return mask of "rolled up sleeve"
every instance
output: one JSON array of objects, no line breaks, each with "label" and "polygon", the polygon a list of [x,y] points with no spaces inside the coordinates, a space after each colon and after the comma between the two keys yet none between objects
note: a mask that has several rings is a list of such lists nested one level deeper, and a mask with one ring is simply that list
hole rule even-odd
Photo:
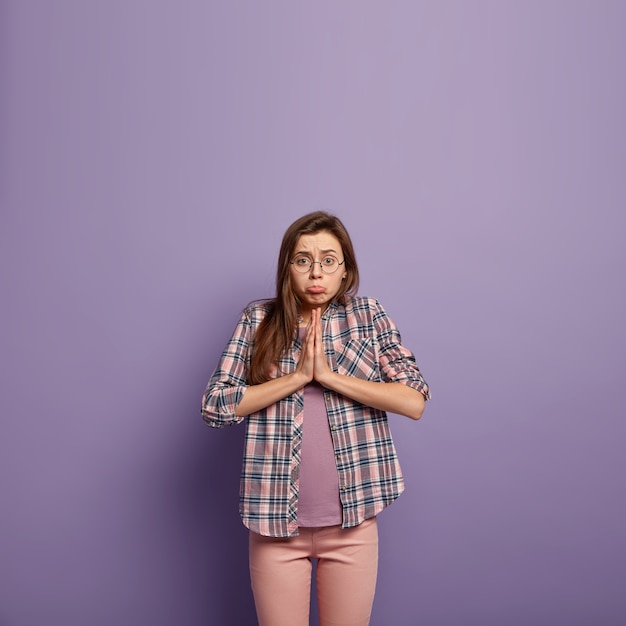
[{"label": "rolled up sleeve", "polygon": [[428,401],[431,397],[430,390],[417,365],[413,353],[402,345],[400,334],[396,326],[379,302],[375,301],[373,321],[379,348],[379,365],[382,379],[386,382],[399,382],[418,390]]},{"label": "rolled up sleeve", "polygon": [[223,351],[218,365],[208,383],[202,399],[201,413],[206,423],[211,427],[218,428],[242,422],[244,418],[236,415],[235,411],[247,388],[247,374],[249,354],[249,347],[252,332],[251,323],[246,311],[244,311],[231,338]]}]

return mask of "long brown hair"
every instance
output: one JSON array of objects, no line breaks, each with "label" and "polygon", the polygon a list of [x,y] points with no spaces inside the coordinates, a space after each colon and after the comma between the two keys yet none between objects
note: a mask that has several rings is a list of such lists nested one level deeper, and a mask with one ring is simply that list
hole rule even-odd
[{"label": "long brown hair", "polygon": [[317,211],[303,216],[290,225],[283,237],[278,260],[276,280],[276,297],[266,302],[268,312],[256,331],[253,343],[249,375],[249,384],[258,384],[269,380],[272,365],[277,365],[281,356],[287,352],[294,339],[300,302],[292,287],[290,265],[296,245],[303,234],[313,234],[323,231],[330,232],[340,241],[344,258],[344,269],[346,277],[333,301],[342,303],[346,295],[354,295],[358,289],[359,277],[355,254],[351,239],[343,223],[335,216],[323,211]]}]

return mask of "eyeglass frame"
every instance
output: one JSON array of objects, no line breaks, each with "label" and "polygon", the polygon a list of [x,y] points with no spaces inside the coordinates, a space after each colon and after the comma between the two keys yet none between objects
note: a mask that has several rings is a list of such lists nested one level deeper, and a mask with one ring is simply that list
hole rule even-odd
[{"label": "eyeglass frame", "polygon": [[293,261],[288,262],[293,265],[295,271],[300,274],[305,274],[311,271],[312,266],[316,263],[320,265],[321,272],[326,275],[330,275],[334,274],[338,271],[339,267],[345,263],[345,259],[340,262],[333,255],[327,255],[323,258],[332,258],[337,260],[337,264],[334,270],[330,272],[326,271],[321,261],[316,261],[312,260],[305,255],[300,255],[300,258],[308,258],[309,264],[304,271],[299,270],[295,263],[295,259],[299,258],[297,254]]}]

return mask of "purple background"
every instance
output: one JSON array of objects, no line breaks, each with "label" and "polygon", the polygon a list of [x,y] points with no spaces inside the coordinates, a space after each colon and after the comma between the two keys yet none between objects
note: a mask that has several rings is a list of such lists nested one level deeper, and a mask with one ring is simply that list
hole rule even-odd
[{"label": "purple background", "polygon": [[305,212],[323,207],[341,216],[353,236],[363,275],[361,294],[378,297],[395,319],[435,395],[420,423],[391,415],[408,491],[381,516],[381,563],[372,626],[620,625],[626,623],[624,396],[625,354],[626,93],[624,76],[626,4],[619,2],[272,2],[5,1],[0,4],[0,273],[1,279],[0,622],[3,626],[250,625],[255,622],[247,571],[246,534],[236,511],[243,428],[210,431],[199,417],[200,394],[245,303],[272,293],[277,248],[286,225]]}]

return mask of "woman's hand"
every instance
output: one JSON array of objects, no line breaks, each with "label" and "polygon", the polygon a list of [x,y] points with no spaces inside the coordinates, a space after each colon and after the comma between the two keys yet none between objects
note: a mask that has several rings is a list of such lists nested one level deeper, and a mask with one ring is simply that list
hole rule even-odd
[{"label": "woman's hand", "polygon": [[314,380],[322,384],[330,378],[333,374],[328,364],[324,350],[322,335],[321,308],[316,308],[311,311],[311,316],[306,328],[305,336],[302,343],[302,349],[301,356],[296,369],[296,374],[301,377],[305,384]]},{"label": "woman's hand", "polygon": [[313,340],[314,362],[313,378],[322,385],[332,377],[333,373],[330,368],[325,354],[322,336],[321,308],[312,309],[311,321],[313,332]]},{"label": "woman's hand", "polygon": [[295,372],[303,381],[303,385],[312,381],[314,377],[315,362],[315,343],[314,318],[313,313],[306,327],[305,336],[302,342],[301,355]]}]

